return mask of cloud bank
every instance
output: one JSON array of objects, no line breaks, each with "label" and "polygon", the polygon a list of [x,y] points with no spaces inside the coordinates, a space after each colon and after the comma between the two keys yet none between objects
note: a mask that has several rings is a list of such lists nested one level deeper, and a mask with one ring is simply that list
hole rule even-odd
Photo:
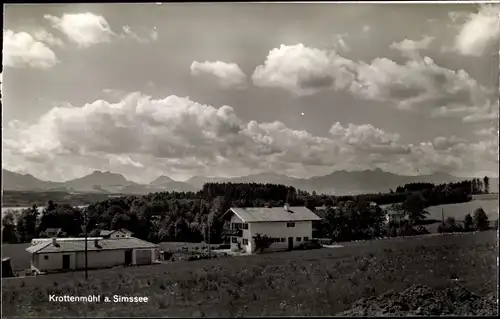
[{"label": "cloud bank", "polygon": [[316,136],[306,131],[293,129],[278,121],[268,123],[252,121],[246,122],[239,118],[232,107],[226,105],[218,108],[173,95],[158,100],[139,93],[132,93],[116,104],[100,100],[78,107],[71,106],[52,108],[37,123],[30,125],[14,121],[4,129],[4,167],[23,171],[27,168],[38,177],[58,176],[61,180],[77,177],[96,169],[106,169],[149,180],[163,172],[173,176],[210,175],[235,175],[271,170],[297,176],[315,174],[326,174],[337,169],[360,169],[379,168],[402,174],[411,174],[417,171],[423,172],[443,171],[465,175],[478,173],[496,175],[498,136],[489,131],[481,132],[481,141],[467,141],[442,137],[416,145],[404,143],[399,135],[366,124],[358,125],[333,122],[327,136]]}]

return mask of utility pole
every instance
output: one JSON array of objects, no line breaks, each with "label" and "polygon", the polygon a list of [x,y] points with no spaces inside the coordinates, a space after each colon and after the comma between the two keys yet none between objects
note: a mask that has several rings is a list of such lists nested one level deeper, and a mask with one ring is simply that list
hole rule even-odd
[{"label": "utility pole", "polygon": [[442,207],[441,212],[442,218],[442,222],[444,225],[444,210]]},{"label": "utility pole", "polygon": [[85,226],[85,279],[87,282],[88,278],[88,262],[87,257],[88,245],[87,240],[88,236],[87,229],[88,224],[87,215],[87,209],[85,209],[85,213],[84,217],[85,223],[84,228]]}]

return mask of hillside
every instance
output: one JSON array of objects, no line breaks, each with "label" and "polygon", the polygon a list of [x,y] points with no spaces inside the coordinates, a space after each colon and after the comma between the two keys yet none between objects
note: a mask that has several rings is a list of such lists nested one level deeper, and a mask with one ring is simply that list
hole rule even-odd
[{"label": "hillside", "polygon": [[[250,183],[265,183],[291,186],[304,191],[330,194],[343,195],[386,192],[409,183],[426,182],[439,184],[469,179],[464,177],[457,177],[443,173],[430,175],[404,176],[382,171],[381,169],[360,171],[336,171],[327,175],[308,178],[295,178],[273,173],[264,173],[230,178],[195,176],[184,182],[176,181],[169,177],[163,175],[148,184],[139,184],[128,180],[122,175],[117,173],[96,171],[83,177],[64,182],[41,181],[33,176],[16,173],[3,169],[3,189],[13,191],[62,191],[83,193],[142,194],[169,191],[187,192],[200,190],[203,184],[217,182]],[[490,192],[494,193],[498,192],[498,178],[490,178]]]}]

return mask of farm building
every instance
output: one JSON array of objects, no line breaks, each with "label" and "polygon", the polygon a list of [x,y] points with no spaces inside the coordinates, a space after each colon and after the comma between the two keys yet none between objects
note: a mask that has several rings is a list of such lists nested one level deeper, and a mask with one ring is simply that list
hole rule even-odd
[{"label": "farm building", "polygon": [[258,234],[272,238],[273,242],[271,245],[270,250],[292,249],[309,240],[312,239],[312,222],[321,220],[321,218],[305,207],[292,207],[285,205],[284,207],[240,208],[231,208],[222,216],[227,222],[230,229],[226,228],[226,232],[230,235],[231,250],[237,250],[241,247],[245,252],[250,253],[255,251],[255,242],[253,238]]},{"label": "farm building", "polygon": [[386,224],[391,222],[398,223],[399,223],[407,219],[408,219],[408,215],[406,214],[402,208],[402,203],[392,203],[394,204],[380,205],[380,207],[385,215],[385,222]]},{"label": "farm building", "polygon": [[107,239],[126,238],[127,238],[131,237],[133,233],[129,231],[126,229],[121,229],[117,230],[101,230],[99,234],[99,236],[100,236]]},{"label": "farm building", "polygon": [[[126,238],[107,239],[95,238],[87,241],[87,264],[89,269],[96,268],[104,268],[122,265],[143,265],[152,264],[156,258],[156,252],[158,245],[132,237]],[[85,269],[85,238],[65,238],[63,239],[53,238],[50,240],[34,240],[32,245],[25,250],[32,254],[31,261],[31,269],[36,272],[55,272],[59,271]]]}]

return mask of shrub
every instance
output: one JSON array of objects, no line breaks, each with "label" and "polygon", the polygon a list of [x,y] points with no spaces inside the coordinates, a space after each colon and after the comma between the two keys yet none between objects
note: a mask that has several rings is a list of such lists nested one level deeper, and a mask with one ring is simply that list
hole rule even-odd
[{"label": "shrub", "polygon": [[446,231],[446,225],[443,223],[441,223],[438,227],[437,229],[438,233],[445,233]]},{"label": "shrub", "polygon": [[473,230],[473,219],[471,215],[469,214],[467,214],[464,218],[464,229],[465,231],[469,231]]},{"label": "shrub", "polygon": [[255,250],[258,251],[263,252],[264,250],[265,249],[270,247],[273,242],[271,238],[270,238],[266,235],[257,234],[253,237],[255,244]]},{"label": "shrub", "polygon": [[489,228],[489,224],[488,217],[482,208],[479,208],[475,210],[473,215],[474,227],[477,230],[486,230]]}]

